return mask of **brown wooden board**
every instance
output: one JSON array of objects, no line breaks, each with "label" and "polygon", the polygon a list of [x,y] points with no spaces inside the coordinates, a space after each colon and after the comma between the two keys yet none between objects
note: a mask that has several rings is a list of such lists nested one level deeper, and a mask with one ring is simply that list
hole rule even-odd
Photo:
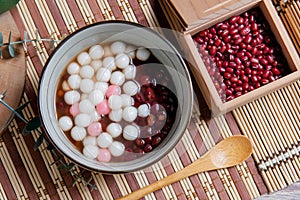
[{"label": "brown wooden board", "polygon": [[[22,45],[15,45],[15,51],[16,55],[13,59],[9,54],[7,46],[1,47],[3,57],[0,61],[0,94],[6,90],[8,91],[4,100],[7,103],[15,109],[18,105],[23,92],[23,88],[25,80],[25,54]],[[3,35],[3,42],[7,44],[9,37],[10,30],[12,34],[12,41],[16,41],[20,39],[19,31],[13,18],[9,12],[6,12],[0,15],[0,31]],[[3,130],[7,125],[7,123],[12,113],[6,108],[2,105],[0,105],[0,137]]]}]

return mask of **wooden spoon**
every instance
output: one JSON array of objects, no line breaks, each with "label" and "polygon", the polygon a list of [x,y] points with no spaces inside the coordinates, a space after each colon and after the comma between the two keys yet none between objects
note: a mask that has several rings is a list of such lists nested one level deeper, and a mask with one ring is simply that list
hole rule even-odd
[{"label": "wooden spoon", "polygon": [[168,185],[190,176],[201,172],[213,170],[230,167],[238,164],[246,160],[252,153],[252,144],[250,140],[246,137],[241,135],[229,137],[223,140],[194,162],[181,170],[174,173],[145,187],[135,191],[131,193],[126,196],[119,198],[119,200],[124,199],[138,199],[143,197],[148,194]]}]

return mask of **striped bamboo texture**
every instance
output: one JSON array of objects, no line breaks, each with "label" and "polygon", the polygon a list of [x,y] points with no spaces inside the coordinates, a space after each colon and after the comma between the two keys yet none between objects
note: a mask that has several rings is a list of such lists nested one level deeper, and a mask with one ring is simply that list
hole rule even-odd
[{"label": "striped bamboo texture", "polygon": [[[98,190],[92,190],[85,186],[83,182],[78,182],[73,186],[73,178],[70,173],[58,170],[56,165],[51,165],[54,161],[56,156],[43,148],[47,146],[43,144],[37,151],[32,150],[38,134],[23,136],[21,132],[24,125],[17,119],[13,120],[8,129],[0,140],[0,199],[114,199],[162,178],[181,169],[198,158],[223,138],[237,134],[245,134],[252,139],[255,145],[255,154],[245,162],[235,167],[227,169],[203,173],[196,175],[173,184],[146,196],[145,199],[252,199],[268,192],[278,190],[298,180],[300,176],[299,171],[299,127],[300,96],[299,81],[285,88],[218,118],[210,118],[207,114],[207,108],[196,85],[195,90],[199,97],[199,105],[195,103],[191,122],[182,139],[173,151],[156,164],[146,169],[133,173],[118,175],[108,175],[92,172],[87,172],[77,166],[75,170],[87,176],[91,175]],[[21,0],[11,12],[21,33],[26,30],[29,36],[33,38],[37,29],[42,39],[51,37],[59,39],[86,25],[105,20],[124,20],[136,22],[146,26],[156,27],[169,25],[163,23],[165,20],[157,1],[147,0],[80,0],[74,1],[32,0]],[[51,51],[48,43],[39,42],[28,45],[26,56],[27,73],[25,89],[21,104],[30,100],[29,106],[22,112],[28,120],[37,115],[37,94],[39,78],[44,65]]]},{"label": "striped bamboo texture", "polygon": [[298,0],[273,0],[274,5],[286,28],[286,29],[290,35],[293,42],[299,54],[300,54],[300,1]]}]

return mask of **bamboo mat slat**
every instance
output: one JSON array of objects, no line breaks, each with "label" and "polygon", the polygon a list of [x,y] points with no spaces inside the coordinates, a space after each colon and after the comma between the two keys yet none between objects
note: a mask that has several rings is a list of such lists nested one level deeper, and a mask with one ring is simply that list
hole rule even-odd
[{"label": "bamboo mat slat", "polygon": [[[148,168],[137,172],[119,175],[108,175],[92,172],[88,172],[76,166],[74,172],[91,175],[97,190],[92,190],[79,181],[73,186],[74,175],[65,171],[58,170],[56,165],[52,165],[58,157],[52,152],[43,150],[47,144],[42,145],[37,151],[32,150],[39,135],[35,133],[25,136],[21,134],[24,125],[18,119],[14,119],[0,141],[0,199],[109,199],[114,199],[129,193],[167,176],[183,168],[197,159],[222,139],[232,135],[243,134],[247,135],[254,143],[254,152],[253,156],[236,167],[198,174],[163,188],[146,196],[148,200],[164,199],[253,199],[265,193],[279,190],[288,185],[299,180],[300,174],[300,97],[300,80],[290,85],[218,118],[211,118],[206,116],[207,108],[196,85],[195,93],[199,94],[199,103],[194,105],[191,121],[182,138],[174,150],[159,162]],[[62,39],[63,37],[86,25],[105,20],[123,20],[135,22],[152,27],[160,27],[166,21],[156,0],[87,0],[65,1],[21,0],[16,7],[11,10],[22,37],[25,30],[30,38],[35,38],[37,33],[40,38]],[[21,103],[31,102],[23,111],[24,118],[30,119],[38,115],[37,108],[37,97],[39,78],[44,65],[51,52],[49,43],[44,42],[29,43],[26,55],[26,61],[27,69],[25,90]],[[283,11],[278,13],[286,22],[290,35],[299,22],[299,1],[292,1],[286,5],[274,0],[278,8]],[[294,45],[299,42],[295,34]],[[284,13],[294,14],[287,18]],[[293,20],[293,26],[288,25]]]}]

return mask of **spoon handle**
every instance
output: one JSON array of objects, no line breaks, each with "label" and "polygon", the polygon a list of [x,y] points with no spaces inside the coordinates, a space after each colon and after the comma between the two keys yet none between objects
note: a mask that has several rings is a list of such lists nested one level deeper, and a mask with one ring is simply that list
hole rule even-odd
[{"label": "spoon handle", "polygon": [[194,165],[194,162],[183,169],[174,173],[147,186],[137,190],[131,193],[126,196],[119,198],[119,200],[132,199],[139,199],[143,197],[148,194],[157,190],[173,183],[181,180],[190,176],[202,172],[200,171],[205,171],[210,170],[204,166],[203,165],[202,170],[199,170],[199,165],[198,167]]},{"label": "spoon handle", "polygon": [[155,191],[168,185],[178,181],[184,178],[185,178],[184,174],[179,175],[181,174],[178,172],[177,172],[166,177],[147,186],[137,190],[131,193],[126,196],[119,198],[119,200],[132,199],[139,199],[150,193]]}]

